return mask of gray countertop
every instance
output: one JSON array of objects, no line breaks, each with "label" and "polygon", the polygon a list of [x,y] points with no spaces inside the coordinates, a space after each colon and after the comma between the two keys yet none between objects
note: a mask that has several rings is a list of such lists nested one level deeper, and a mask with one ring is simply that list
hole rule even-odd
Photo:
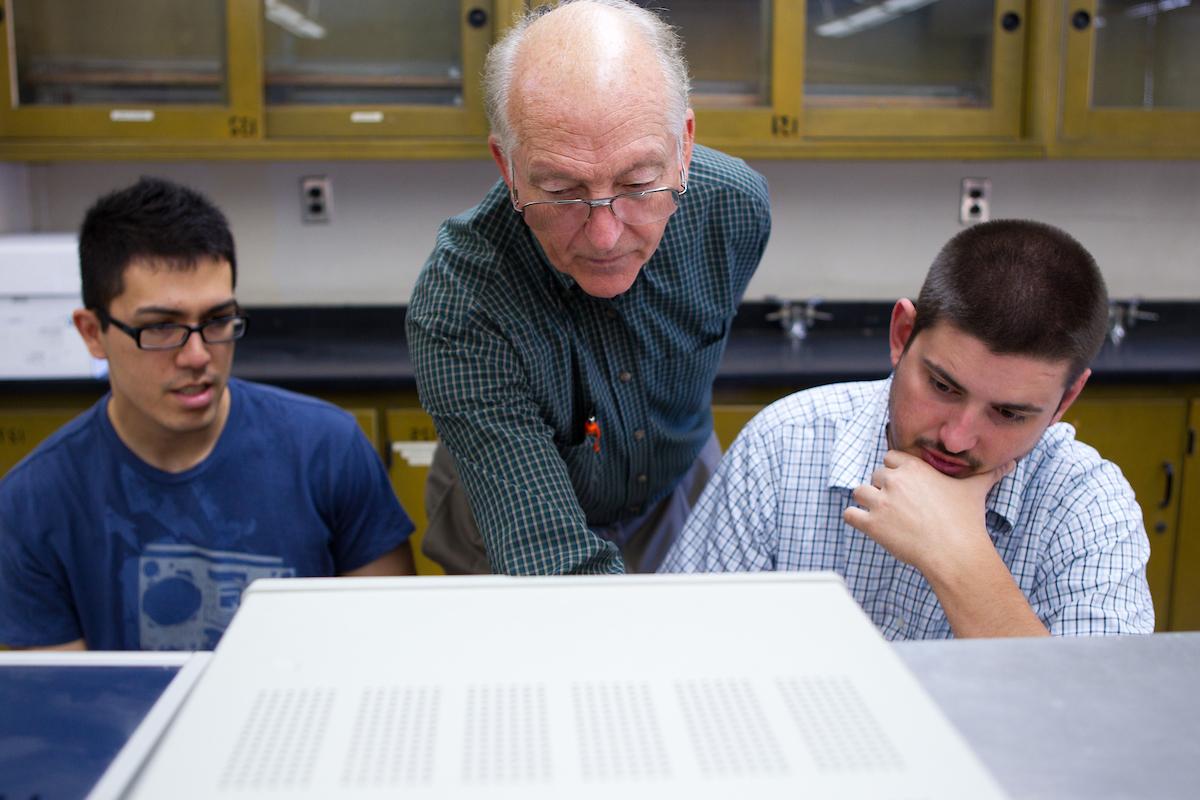
[{"label": "gray countertop", "polygon": [[1105,638],[1003,639],[896,643],[894,648],[1005,789],[1016,799],[1193,798],[1200,794],[1200,632]]},{"label": "gray countertop", "polygon": [[[803,342],[791,342],[782,332],[769,330],[733,331],[717,374],[716,387],[779,386],[800,387],[845,380],[885,378],[891,370],[885,333],[815,332]],[[380,384],[396,388],[414,388],[412,364],[404,341],[375,339],[307,341],[303,339],[248,339],[240,343],[234,372],[245,378],[306,388],[364,387]],[[1118,349],[1108,344],[1093,364],[1092,384],[1200,382],[1200,340],[1181,335],[1131,338]]]},{"label": "gray countertop", "polygon": [[[379,390],[415,390],[413,369],[404,337],[404,310],[399,307],[300,308],[252,308],[250,332],[238,345],[234,374],[303,391]],[[887,306],[879,304],[846,304],[835,311],[836,324],[815,327],[804,341],[791,341],[778,326],[764,324],[764,304],[746,304],[735,322],[715,383],[717,390],[758,386],[799,388],[837,381],[881,378],[890,373],[886,330]],[[1132,332],[1119,348],[1107,343],[1094,363],[1091,384],[1200,383],[1200,303],[1162,304],[1168,322],[1145,325]],[[24,379],[0,381],[8,391],[97,389],[104,382],[82,379],[66,380]]]}]

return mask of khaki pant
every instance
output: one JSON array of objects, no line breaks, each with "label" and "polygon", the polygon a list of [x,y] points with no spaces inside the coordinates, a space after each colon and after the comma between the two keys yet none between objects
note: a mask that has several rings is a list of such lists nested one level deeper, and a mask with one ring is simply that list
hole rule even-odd
[{"label": "khaki pant", "polygon": [[[492,571],[465,489],[460,480],[453,457],[440,442],[436,448],[425,486],[425,501],[428,523],[421,550],[425,555],[442,566],[448,574],[484,574]],[[683,476],[673,491],[637,518],[592,530],[600,537],[615,543],[620,549],[628,572],[654,572],[662,562],[719,462],[722,453],[714,433],[705,445],[690,469]]]}]

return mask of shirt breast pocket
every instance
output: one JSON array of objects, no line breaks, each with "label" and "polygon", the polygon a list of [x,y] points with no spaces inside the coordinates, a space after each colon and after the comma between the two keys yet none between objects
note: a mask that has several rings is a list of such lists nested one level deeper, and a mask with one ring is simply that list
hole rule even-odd
[{"label": "shirt breast pocket", "polygon": [[598,494],[598,461],[600,454],[596,452],[594,442],[588,438],[582,443],[560,448],[560,454],[581,507],[587,515],[600,501]]},{"label": "shirt breast pocket", "polygon": [[711,327],[692,337],[690,344],[661,363],[662,379],[657,388],[661,394],[658,400],[667,407],[672,407],[684,413],[693,412],[710,403],[712,386],[726,343],[729,321],[724,319],[720,325]]}]

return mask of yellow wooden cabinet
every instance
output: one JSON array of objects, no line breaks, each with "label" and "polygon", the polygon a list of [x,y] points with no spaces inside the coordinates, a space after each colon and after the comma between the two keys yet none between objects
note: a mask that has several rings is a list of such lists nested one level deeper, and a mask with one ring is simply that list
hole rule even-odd
[{"label": "yellow wooden cabinet", "polygon": [[373,448],[378,452],[380,447],[379,412],[374,408],[348,408],[347,411],[353,415],[356,421]]},{"label": "yellow wooden cabinet", "polygon": [[808,3],[804,47],[804,133],[810,137],[846,139],[929,138],[989,138],[1016,141],[1021,135],[1027,25],[1025,0],[961,0],[933,3],[865,4],[851,0]]},{"label": "yellow wooden cabinet", "polygon": [[1171,619],[1173,630],[1200,630],[1200,441],[1200,400],[1194,399],[1190,403],[1188,432],[1180,490],[1181,498],[1172,597]]},{"label": "yellow wooden cabinet", "polygon": [[492,0],[356,0],[320,5],[312,16],[300,12],[304,3],[267,2],[264,7],[262,83],[265,97],[266,128],[270,137],[485,137],[487,129],[479,80],[486,52],[492,42],[497,12]]},{"label": "yellow wooden cabinet", "polygon": [[39,443],[80,413],[77,409],[61,409],[5,408],[0,410],[0,478],[4,474],[36,447]]},{"label": "yellow wooden cabinet", "polygon": [[[798,142],[802,134],[801,78],[802,74],[803,3],[795,0],[666,0],[649,4],[681,33],[692,80],[692,104],[696,113],[698,137],[704,143],[730,150],[750,144],[783,145]],[[548,6],[553,0],[528,0],[529,7]]]},{"label": "yellow wooden cabinet", "polygon": [[420,547],[427,524],[424,499],[424,487],[437,438],[433,421],[420,407],[408,408],[388,408],[385,412],[386,437],[390,477],[397,496],[414,523],[415,529],[411,542],[418,574],[425,575],[444,574],[444,570],[422,553]]},{"label": "yellow wooden cabinet", "polygon": [[479,75],[498,20],[508,20],[516,0],[460,0],[432,3],[421,0],[357,0],[320,4],[283,0],[164,0],[152,3],[124,0],[85,4],[72,0],[0,0],[0,159],[157,158],[176,159],[484,156],[487,130]]},{"label": "yellow wooden cabinet", "polygon": [[1179,628],[1171,613],[1171,604],[1176,542],[1179,534],[1180,485],[1186,441],[1187,403],[1185,399],[1159,398],[1093,398],[1086,394],[1068,410],[1064,420],[1075,426],[1078,439],[1096,448],[1101,455],[1119,465],[1132,486],[1142,511],[1151,546],[1147,577],[1154,602],[1158,631]]},{"label": "yellow wooden cabinet", "polygon": [[[743,156],[787,158],[878,158],[1195,157],[1200,145],[1200,4],[1104,0],[911,0],[665,0],[653,3],[681,31],[691,68],[699,140]],[[526,4],[545,0],[354,0],[316,5],[294,0],[105,0],[0,0],[0,160],[93,159],[229,159],[486,157],[486,127],[479,78],[488,47]]]},{"label": "yellow wooden cabinet", "polygon": [[1149,3],[1138,0],[1065,0],[1036,5],[1031,64],[1030,133],[1044,140],[1051,157],[1183,158],[1200,156],[1200,46],[1200,6],[1194,3]]},{"label": "yellow wooden cabinet", "polygon": [[0,131],[5,137],[33,137],[44,140],[213,140],[223,142],[262,137],[261,86],[259,77],[260,15],[253,0],[158,0],[152,3],[130,0],[82,3],[71,0],[1,0],[0,9]]},{"label": "yellow wooden cabinet", "polygon": [[764,407],[756,404],[715,404],[712,409],[714,430],[723,453],[727,452],[742,429]]}]

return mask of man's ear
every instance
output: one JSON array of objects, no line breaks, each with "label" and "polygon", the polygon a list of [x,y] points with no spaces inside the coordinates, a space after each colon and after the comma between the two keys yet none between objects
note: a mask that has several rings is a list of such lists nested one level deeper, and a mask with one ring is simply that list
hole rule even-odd
[{"label": "man's ear", "polygon": [[101,334],[101,328],[99,320],[95,312],[83,308],[74,310],[72,317],[72,321],[84,342],[89,352],[94,358],[103,359],[108,358]]},{"label": "man's ear", "polygon": [[891,361],[893,368],[897,366],[903,353],[911,338],[916,318],[916,309],[912,301],[906,298],[899,299],[893,309],[889,331],[889,341],[891,357]]},{"label": "man's ear", "polygon": [[512,180],[512,171],[509,165],[508,158],[502,149],[498,138],[494,135],[489,135],[488,140],[489,149],[493,158],[499,169],[502,178],[508,186],[511,195],[513,191]]},{"label": "man's ear", "polygon": [[692,109],[688,108],[685,115],[684,128],[682,135],[682,166],[684,174],[680,176],[681,180],[685,180],[690,168],[691,161],[695,139],[695,115]]},{"label": "man's ear", "polygon": [[1055,414],[1050,423],[1051,424],[1059,422],[1065,413],[1077,398],[1083,389],[1091,373],[1091,369],[1085,369],[1081,375],[1075,380],[1065,393]]}]

